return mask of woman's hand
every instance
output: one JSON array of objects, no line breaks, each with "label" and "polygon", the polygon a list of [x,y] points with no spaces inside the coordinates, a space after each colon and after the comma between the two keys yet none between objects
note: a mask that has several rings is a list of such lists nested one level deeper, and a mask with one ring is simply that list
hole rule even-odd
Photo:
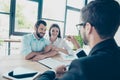
[{"label": "woman's hand", "polygon": [[71,42],[74,41],[75,37],[74,39],[74,36],[72,36],[68,35],[66,38],[66,40],[71,41]]},{"label": "woman's hand", "polygon": [[41,60],[46,58],[46,56],[42,54],[40,54],[36,56],[32,59],[30,60],[35,61]]},{"label": "woman's hand", "polygon": [[28,54],[25,58],[27,60],[33,59],[36,55],[37,57],[37,54],[32,52],[33,53]]},{"label": "woman's hand", "polygon": [[53,45],[52,50],[59,52],[59,48],[55,46],[54,47]]}]

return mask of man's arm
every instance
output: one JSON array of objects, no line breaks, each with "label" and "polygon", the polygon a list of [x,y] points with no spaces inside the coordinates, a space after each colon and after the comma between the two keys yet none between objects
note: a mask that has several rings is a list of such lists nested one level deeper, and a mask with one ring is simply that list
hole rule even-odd
[{"label": "man's arm", "polygon": [[33,52],[29,53],[28,55],[26,55],[25,59],[28,60],[32,59],[36,56],[39,56],[37,55],[44,53],[42,52]]},{"label": "man's arm", "polygon": [[52,51],[54,50],[44,53],[40,54],[38,52],[38,55],[32,58],[34,59],[31,60],[36,61],[46,58],[54,56],[59,53],[56,51]]},{"label": "man's arm", "polygon": [[51,71],[47,71],[45,72],[41,75],[40,76],[37,80],[54,80],[56,76],[55,73],[56,72]]},{"label": "man's arm", "polygon": [[[55,78],[53,74],[54,73],[55,74],[55,72],[54,72],[52,71],[47,71],[42,74],[38,80],[44,80],[43,77],[44,77],[47,79],[45,80],[80,80],[78,79],[82,80],[86,80],[83,74],[82,69],[80,66],[81,66],[79,61],[81,60],[77,59],[73,61],[72,62],[70,66],[68,71],[63,74],[62,75],[60,78],[56,78],[56,79]],[[49,78],[52,77],[54,77],[54,78],[54,79]],[[56,72],[57,73],[58,73],[60,72]],[[60,71],[59,69],[58,71]]]},{"label": "man's arm", "polygon": [[28,54],[25,58],[26,60],[30,60],[37,61],[41,59],[47,58],[48,57],[55,56],[58,52],[54,50],[52,50],[52,46],[50,45],[49,45],[45,47],[44,51],[38,52],[32,52]]}]

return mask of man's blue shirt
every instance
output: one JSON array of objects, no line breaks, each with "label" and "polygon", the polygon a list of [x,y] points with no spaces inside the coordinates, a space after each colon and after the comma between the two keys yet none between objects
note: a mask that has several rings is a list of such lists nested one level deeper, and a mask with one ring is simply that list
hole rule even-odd
[{"label": "man's blue shirt", "polygon": [[44,38],[38,39],[33,35],[35,34],[26,34],[28,35],[24,35],[22,39],[22,48],[21,53],[25,55],[27,55],[32,52],[36,52],[43,51],[43,50],[45,47],[46,46],[50,44],[50,42],[46,39]]}]

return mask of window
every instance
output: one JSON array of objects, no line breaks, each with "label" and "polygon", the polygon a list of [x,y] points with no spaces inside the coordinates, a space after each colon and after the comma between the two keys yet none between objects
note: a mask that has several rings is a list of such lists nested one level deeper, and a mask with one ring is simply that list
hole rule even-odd
[{"label": "window", "polygon": [[8,38],[9,36],[9,22],[10,8],[10,1],[12,0],[0,0],[0,33],[3,33],[1,34],[0,34],[0,38]]},{"label": "window", "polygon": [[67,6],[69,6],[80,9],[85,5],[85,0],[67,0]]},{"label": "window", "polygon": [[0,37],[1,38],[8,38],[9,36],[9,15],[4,14],[0,14],[0,19],[2,19],[0,22],[0,34],[1,32]]},{"label": "window", "polygon": [[66,0],[43,0],[43,6],[42,15],[42,19],[46,21],[47,23],[48,30],[47,31],[46,36],[48,36],[48,31],[51,25],[54,24],[54,23],[59,25],[61,32],[61,36],[63,36],[64,30],[64,26],[65,14],[66,4]]},{"label": "window", "polygon": [[35,23],[37,19],[38,7],[38,3],[33,1],[25,0],[16,0],[16,4],[15,19],[15,32],[33,32],[34,29],[33,28]]},{"label": "window", "polygon": [[64,21],[65,11],[66,4],[66,0],[43,0],[43,5],[42,18],[45,18],[57,20]]},{"label": "window", "polygon": [[79,24],[80,22],[80,10],[83,9],[81,8],[85,6],[86,0],[67,0],[67,9],[66,20],[66,24],[65,35],[78,35],[79,33],[76,28],[76,24]]},{"label": "window", "polygon": [[0,12],[8,12],[9,14],[10,10],[10,1],[12,0],[0,0]]},{"label": "window", "polygon": [[[10,18],[10,4],[11,0],[0,0],[0,34],[1,32],[0,36],[0,40],[8,38],[9,38],[9,32],[10,20],[9,22]],[[6,49],[8,48],[8,44],[7,43],[3,43],[0,41],[0,50],[2,54],[0,55],[6,55],[7,51]]]},{"label": "window", "polygon": [[65,35],[78,35],[78,32],[76,28],[76,24],[80,23],[79,22],[80,16],[80,12],[69,10],[67,10],[67,14],[66,27],[66,31]]}]

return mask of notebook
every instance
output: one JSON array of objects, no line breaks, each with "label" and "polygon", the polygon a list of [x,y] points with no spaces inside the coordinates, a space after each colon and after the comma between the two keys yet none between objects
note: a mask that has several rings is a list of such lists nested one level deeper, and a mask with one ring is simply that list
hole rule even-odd
[{"label": "notebook", "polygon": [[3,73],[3,77],[14,80],[34,80],[39,74],[40,76],[40,72],[26,68],[22,67],[19,67],[15,68],[15,69],[8,72],[4,74]]},{"label": "notebook", "polygon": [[59,61],[51,58],[47,58],[45,59],[37,61],[41,64],[42,64],[47,67],[51,69],[53,69],[61,65],[65,65],[65,63]]}]

